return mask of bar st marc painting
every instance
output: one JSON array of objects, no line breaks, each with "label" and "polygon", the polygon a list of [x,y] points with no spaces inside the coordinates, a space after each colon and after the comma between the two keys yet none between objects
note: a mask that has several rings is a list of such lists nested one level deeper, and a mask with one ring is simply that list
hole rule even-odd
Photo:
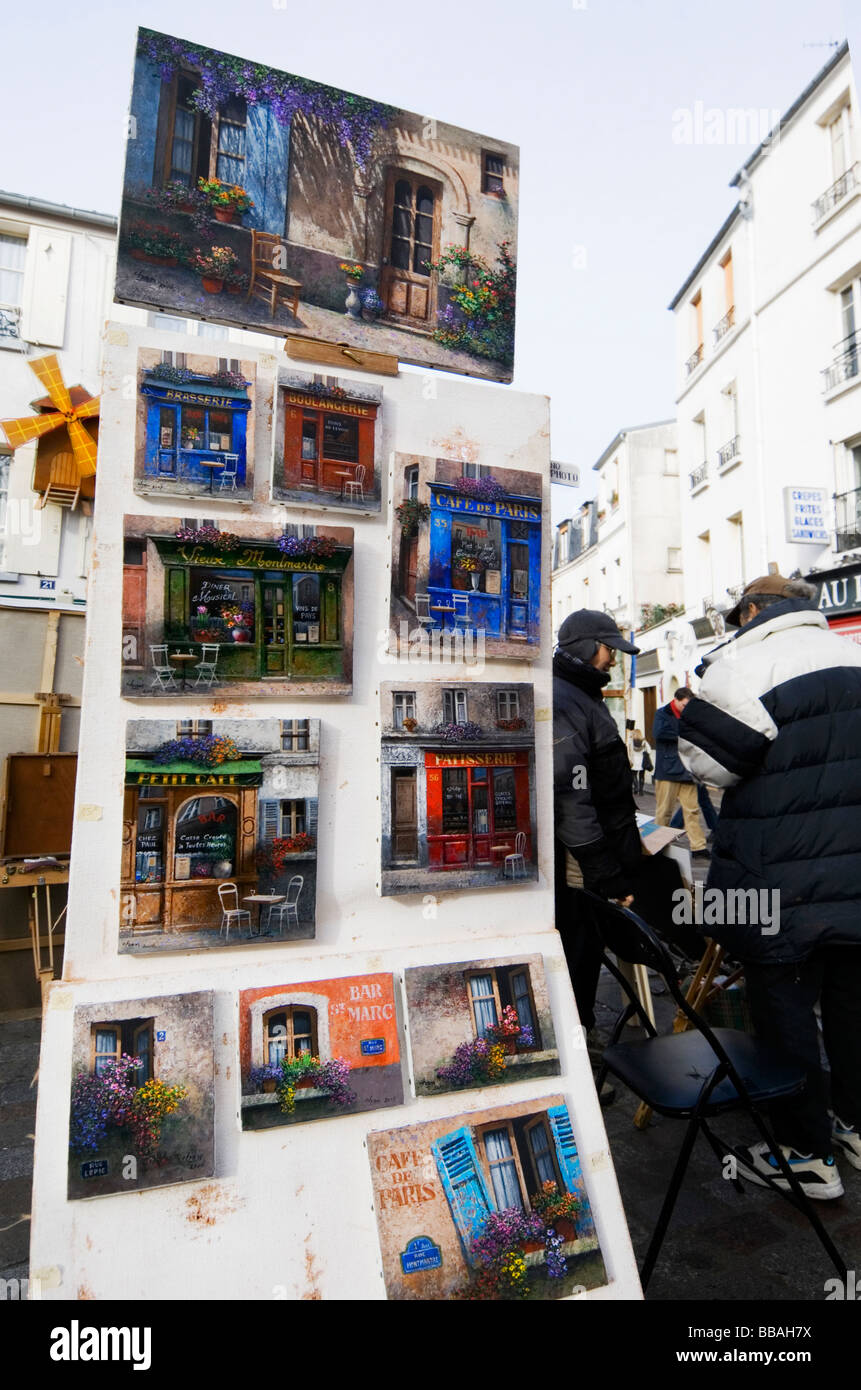
[{"label": "bar st marc painting", "polygon": [[607,1279],[567,1106],[561,1094],[535,1100],[436,1119],[391,1130],[368,1133],[367,1141],[386,1291],[389,1299],[556,1299],[606,1284]]},{"label": "bar st marc painting", "polygon": [[514,145],[170,36],[140,28],[135,58],[116,280],[116,300],[275,334],[294,335],[387,353],[408,362],[506,382],[512,377],[514,342],[519,153]]}]

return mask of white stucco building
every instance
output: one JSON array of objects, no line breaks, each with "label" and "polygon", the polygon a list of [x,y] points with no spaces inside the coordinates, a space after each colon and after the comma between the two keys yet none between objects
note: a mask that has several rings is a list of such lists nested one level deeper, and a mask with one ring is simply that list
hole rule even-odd
[{"label": "white stucco building", "polygon": [[[740,199],[669,305],[677,320],[676,368],[684,586],[687,620],[729,608],[739,587],[771,568],[785,574],[828,568],[860,543],[857,500],[861,497],[861,395],[856,323],[861,313],[861,192],[857,92],[845,43],[803,92],[732,180]],[[699,624],[703,646],[714,640],[713,624]]]}]

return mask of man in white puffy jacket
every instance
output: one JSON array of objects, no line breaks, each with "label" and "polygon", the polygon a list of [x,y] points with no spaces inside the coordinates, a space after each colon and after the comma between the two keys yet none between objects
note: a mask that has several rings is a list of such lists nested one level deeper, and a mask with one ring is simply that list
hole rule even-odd
[{"label": "man in white puffy jacket", "polygon": [[[802,1094],[774,1104],[772,1114],[776,1136],[809,1196],[823,1200],[842,1195],[843,1187],[833,1152],[861,1170],[861,700],[861,648],[831,630],[813,604],[814,586],[769,574],[750,583],[726,622],[741,631],[707,656],[698,696],[689,702],[679,724],[679,753],[695,778],[725,788],[707,884],[712,904],[725,904],[723,913],[712,910],[700,930],[744,962],[749,1002],[757,1034],[802,1062],[808,1081]],[[740,1175],[759,1183],[779,1172],[764,1142],[737,1152]],[[831,1112],[819,1058],[819,1040],[814,1007],[820,998],[823,1034],[831,1068]]]}]

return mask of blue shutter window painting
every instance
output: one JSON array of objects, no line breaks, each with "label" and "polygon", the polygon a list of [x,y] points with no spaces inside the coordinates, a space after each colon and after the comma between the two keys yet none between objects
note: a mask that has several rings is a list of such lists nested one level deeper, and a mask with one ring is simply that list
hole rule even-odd
[{"label": "blue shutter window painting", "polygon": [[584,1183],[576,1144],[567,1107],[562,1105],[548,1108],[547,1115],[554,1140],[557,1160],[564,1184],[567,1190],[581,1199],[581,1207],[576,1220],[577,1239],[595,1237],[595,1228]]},{"label": "blue shutter window painting", "polygon": [[212,496],[227,500],[250,495],[247,461],[248,415],[252,405],[248,383],[239,372],[219,370],[206,374],[165,363],[144,370],[141,391],[147,409],[142,463],[136,479],[139,489]]},{"label": "blue shutter window painting", "polygon": [[432,1152],[467,1263],[472,1267],[476,1262],[471,1252],[472,1242],[481,1235],[492,1208],[492,1203],[484,1175],[481,1169],[470,1129],[463,1127],[443,1136],[432,1144]]}]

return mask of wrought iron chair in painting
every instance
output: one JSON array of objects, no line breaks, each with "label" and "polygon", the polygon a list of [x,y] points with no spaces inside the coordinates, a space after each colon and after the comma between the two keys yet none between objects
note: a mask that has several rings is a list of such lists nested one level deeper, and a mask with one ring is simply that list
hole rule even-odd
[{"label": "wrought iron chair in painting", "polygon": [[[687,1120],[687,1127],[656,1226],[640,1271],[642,1287],[646,1288],[658,1256],[698,1134],[703,1134],[723,1168],[731,1146],[722,1144],[708,1123],[714,1116],[734,1111],[745,1111],[769,1147],[780,1172],[774,1175],[788,1181],[789,1189],[773,1188],[806,1217],[834,1265],[845,1279],[844,1262],[789,1165],[760,1107],[767,1102],[799,1093],[805,1085],[805,1071],[795,1060],[747,1033],[733,1029],[711,1027],[684,997],[672,957],[652,928],[633,912],[588,892],[593,910],[593,923],[603,945],[602,962],[619,983],[627,1003],[617,1021],[595,1081],[599,1092],[609,1070],[649,1107],[664,1116]],[[689,1028],[660,1036],[620,964],[643,965],[662,977],[675,1004]],[[645,1039],[620,1042],[626,1023],[636,1017],[646,1033]],[[738,1176],[731,1180],[738,1193],[746,1192]]]},{"label": "wrought iron chair in painting", "polygon": [[175,673],[168,660],[168,644],[158,644],[150,647],[154,678],[151,685],[163,689],[178,689]]},{"label": "wrought iron chair in painting", "polygon": [[465,593],[453,593],[452,598],[452,605],[454,609],[453,617],[455,630],[472,630],[473,626],[469,609],[469,596]]},{"label": "wrought iron chair in painting", "polygon": [[298,904],[304,884],[304,877],[300,875],[292,875],[289,881],[286,897],[280,904],[274,904],[270,906],[267,917],[267,930],[271,932],[273,924],[273,918],[277,917],[279,935],[283,932],[285,915],[288,927],[293,924],[298,928],[299,924],[298,909]]},{"label": "wrought iron chair in painting", "polygon": [[512,881],[519,876],[526,877],[525,851],[526,843],[526,833],[520,830],[515,837],[515,851],[506,855],[503,864],[503,877],[508,877],[510,868]]},{"label": "wrought iron chair in painting", "polygon": [[225,883],[218,886],[217,891],[222,910],[222,918],[219,934],[224,933],[225,941],[229,940],[229,931],[231,926],[236,926],[237,930],[241,930],[243,919],[247,921],[249,936],[251,931],[251,915],[249,910],[238,908],[238,889],[235,883]]},{"label": "wrought iron chair in painting", "polygon": [[216,644],[202,644],[201,651],[201,660],[194,668],[199,672],[195,685],[205,684],[210,687],[217,678],[217,665],[220,643]]},{"label": "wrought iron chair in painting", "polygon": [[237,477],[239,458],[239,454],[229,453],[224,453],[222,456],[225,465],[220,475],[219,491],[223,491],[228,483],[233,491],[237,489]]},{"label": "wrought iron chair in painting", "polygon": [[426,593],[415,593],[415,605],[417,621],[422,629],[432,630],[439,626],[437,619],[430,611],[430,595]]},{"label": "wrought iron chair in painting", "polygon": [[268,302],[270,318],[274,318],[279,299],[289,305],[294,318],[298,318],[298,304],[301,282],[288,276],[278,269],[286,249],[281,238],[276,234],[252,230],[251,276],[246,301],[253,296]]},{"label": "wrought iron chair in painting", "polygon": [[344,496],[345,500],[355,500],[364,501],[363,485],[365,474],[365,466],[359,463],[355,470],[354,478],[345,481],[344,488]]}]

